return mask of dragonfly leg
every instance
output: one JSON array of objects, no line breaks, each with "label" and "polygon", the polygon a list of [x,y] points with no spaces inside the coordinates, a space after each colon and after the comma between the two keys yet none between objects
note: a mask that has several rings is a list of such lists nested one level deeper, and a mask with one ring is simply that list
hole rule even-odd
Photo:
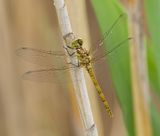
[{"label": "dragonfly leg", "polygon": [[69,46],[65,47],[66,46],[63,46],[67,52],[69,56],[72,56],[77,52],[75,51],[71,53],[69,52],[68,47],[70,49],[74,49]]},{"label": "dragonfly leg", "polygon": [[95,128],[95,124],[94,124],[89,128],[88,127],[87,131],[90,131],[94,129]]},{"label": "dragonfly leg", "polygon": [[70,64],[75,67],[80,67],[80,63],[79,60],[77,64],[71,63],[73,62],[68,62],[68,64]]},{"label": "dragonfly leg", "polygon": [[74,48],[70,46],[66,45],[67,47],[68,48],[73,50]]}]

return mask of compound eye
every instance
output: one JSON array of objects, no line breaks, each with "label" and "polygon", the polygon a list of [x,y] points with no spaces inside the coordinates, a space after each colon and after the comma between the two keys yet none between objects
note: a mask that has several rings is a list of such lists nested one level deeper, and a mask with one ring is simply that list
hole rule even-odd
[{"label": "compound eye", "polygon": [[82,39],[78,39],[78,42],[81,47],[83,44],[83,40]]}]

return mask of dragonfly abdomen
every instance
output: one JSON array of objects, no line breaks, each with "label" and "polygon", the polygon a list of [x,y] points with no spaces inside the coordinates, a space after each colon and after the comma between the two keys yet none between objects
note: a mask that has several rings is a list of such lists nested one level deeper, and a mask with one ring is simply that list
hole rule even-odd
[{"label": "dragonfly abdomen", "polygon": [[99,85],[98,81],[96,79],[93,71],[92,68],[88,68],[87,70],[92,80],[98,94],[105,107],[106,110],[109,115],[110,118],[114,117],[113,116],[113,114],[107,101],[102,91],[102,90]]}]

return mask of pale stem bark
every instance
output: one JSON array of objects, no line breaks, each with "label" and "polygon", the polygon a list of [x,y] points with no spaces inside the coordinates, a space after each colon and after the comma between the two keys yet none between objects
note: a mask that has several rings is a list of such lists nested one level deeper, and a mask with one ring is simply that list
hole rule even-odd
[{"label": "pale stem bark", "polygon": [[[71,74],[73,82],[75,92],[81,116],[81,118],[83,122],[84,129],[87,136],[98,136],[98,134],[96,126],[94,122],[92,113],[90,104],[88,95],[86,86],[85,81],[84,75],[82,69],[78,68],[71,71]],[[64,0],[54,0],[54,4],[56,9],[57,14],[59,23],[63,37],[65,41],[66,45],[71,45],[71,44],[76,38],[72,30],[70,20],[68,14],[67,8],[65,3]],[[74,62],[75,64],[76,59],[71,57],[69,58],[73,64]]]},{"label": "pale stem bark", "polygon": [[149,108],[150,104],[149,84],[148,83],[147,65],[146,56],[146,52],[144,44],[144,33],[142,10],[143,12],[143,4],[142,0],[135,0],[135,1],[131,3],[129,12],[130,16],[130,26],[131,34],[133,38],[132,42],[133,46],[131,46],[131,60],[132,80],[133,100],[134,108],[135,124],[136,132],[136,136],[151,136],[152,134],[151,129],[150,110]]}]

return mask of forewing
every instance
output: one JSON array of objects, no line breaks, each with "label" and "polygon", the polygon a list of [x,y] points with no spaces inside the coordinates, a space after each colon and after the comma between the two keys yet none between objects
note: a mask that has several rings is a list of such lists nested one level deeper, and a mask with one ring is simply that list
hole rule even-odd
[{"label": "forewing", "polygon": [[103,33],[103,35],[101,39],[95,47],[95,48],[91,50],[91,53],[93,60],[97,60],[104,57],[114,54],[113,52],[114,52],[115,50],[116,54],[119,52],[121,51],[118,51],[122,49],[120,48],[125,46],[127,48],[125,45],[128,45],[128,42],[131,38],[128,37],[128,33],[126,32],[127,30],[126,26],[127,20],[127,15],[124,13],[122,13],[113,23],[107,30],[107,31]]},{"label": "forewing", "polygon": [[66,64],[65,54],[63,52],[59,51],[47,51],[39,49],[36,49],[28,47],[21,47],[16,50],[16,54],[22,58],[23,59],[29,62],[43,66],[55,66],[56,68],[65,66]]}]

